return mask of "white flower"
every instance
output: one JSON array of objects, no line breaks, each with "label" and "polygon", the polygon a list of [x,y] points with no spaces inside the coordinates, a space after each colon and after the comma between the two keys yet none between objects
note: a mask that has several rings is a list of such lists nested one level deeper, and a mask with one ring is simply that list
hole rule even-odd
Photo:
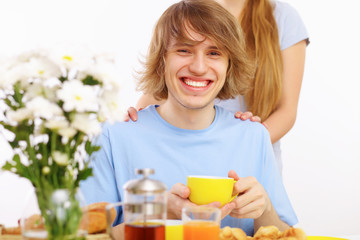
[{"label": "white flower", "polygon": [[4,89],[10,90],[13,84],[14,85],[18,80],[21,84],[22,88],[26,88],[33,79],[40,78],[45,79],[57,77],[61,77],[61,69],[53,62],[47,57],[40,52],[28,52],[8,60],[5,64],[1,63],[2,67],[0,69],[0,87]]},{"label": "white flower", "polygon": [[57,130],[67,128],[69,127],[69,122],[65,119],[51,119],[47,121],[46,121],[44,125],[45,125],[45,127],[50,129],[53,130]]},{"label": "white flower", "polygon": [[42,56],[40,57],[34,57],[30,59],[28,63],[26,63],[26,67],[28,71],[28,77],[37,78],[47,79],[53,77],[60,77],[61,75],[61,69],[54,63],[49,59],[46,57]]},{"label": "white flower", "polygon": [[83,85],[81,81],[77,80],[72,80],[64,83],[62,89],[57,91],[57,97],[65,102],[63,106],[64,110],[68,112],[74,110],[79,112],[90,111],[97,111],[98,109],[97,98],[95,90],[92,86]]},{"label": "white flower", "polygon": [[32,113],[29,109],[25,108],[21,108],[15,111],[9,110],[6,115],[7,119],[11,122],[9,123],[18,123],[23,121],[24,120],[28,119],[32,119]]},{"label": "white flower", "polygon": [[66,166],[68,164],[69,160],[68,156],[66,156],[68,155],[59,151],[54,151],[52,154],[52,156],[54,160],[58,165],[62,166]]},{"label": "white flower", "polygon": [[[14,85],[17,81],[21,81],[26,82],[28,79],[26,64],[20,63],[19,65],[8,68],[4,66],[0,68],[0,88],[6,90],[12,90]],[[21,85],[25,85],[27,84],[23,84]]]},{"label": "white flower", "polygon": [[55,62],[60,66],[68,70],[73,69],[80,71],[81,71],[87,67],[87,66],[91,65],[93,61],[91,52],[87,49],[86,48],[85,50],[83,46],[65,46],[66,44],[61,46],[59,45],[55,47],[57,48],[53,48],[50,54],[51,59]]},{"label": "white flower", "polygon": [[92,136],[97,135],[101,132],[101,128],[100,124],[96,119],[92,119],[90,115],[88,114],[76,114],[73,121],[72,120],[71,126],[78,130],[83,132],[88,135]]},{"label": "white flower", "polygon": [[27,91],[24,95],[24,99],[29,100],[34,98],[38,96],[41,96],[51,101],[56,101],[56,95],[55,88],[50,88],[45,86],[45,84],[39,83],[33,83],[35,84],[31,84],[27,89]]},{"label": "white flower", "polygon": [[[75,129],[71,127],[64,127],[66,128],[62,128],[58,130],[59,135],[60,135],[66,139],[66,138],[68,139],[74,136],[75,136],[76,132],[77,133],[76,129]],[[66,142],[68,141],[63,140]]]},{"label": "white flower", "polygon": [[103,83],[103,88],[106,90],[119,90],[122,86],[121,82],[119,78],[120,75],[117,68],[116,67],[114,58],[110,55],[99,55],[95,57],[95,61],[94,64],[88,66],[88,68],[82,72],[80,74],[79,78],[83,78],[87,75],[93,76],[96,79]]},{"label": "white flower", "polygon": [[50,119],[56,116],[60,116],[64,113],[63,112],[59,106],[57,104],[53,103],[42,97],[38,96],[26,103],[26,105],[27,109],[31,111],[33,116],[36,118],[39,117],[46,119]]},{"label": "white flower", "polygon": [[118,91],[104,91],[103,96],[100,100],[100,108],[99,115],[100,121],[109,120],[109,122],[119,121],[123,121],[125,117],[127,114],[127,109],[124,104],[125,101],[122,98]]}]

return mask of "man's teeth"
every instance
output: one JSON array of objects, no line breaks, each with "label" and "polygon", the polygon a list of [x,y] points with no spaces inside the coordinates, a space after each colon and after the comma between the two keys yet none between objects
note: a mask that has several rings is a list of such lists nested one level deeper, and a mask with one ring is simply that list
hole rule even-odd
[{"label": "man's teeth", "polygon": [[203,87],[207,86],[207,81],[194,81],[186,79],[185,81],[184,79],[184,83],[190,86],[195,87]]}]

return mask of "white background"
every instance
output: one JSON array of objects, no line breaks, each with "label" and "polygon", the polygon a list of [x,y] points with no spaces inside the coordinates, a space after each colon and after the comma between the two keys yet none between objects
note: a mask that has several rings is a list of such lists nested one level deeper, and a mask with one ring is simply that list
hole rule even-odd
[{"label": "white background", "polygon": [[[332,0],[286,0],[299,11],[309,31],[311,42],[307,49],[306,67],[300,100],[297,122],[289,134],[282,139],[284,167],[284,180],[288,193],[299,218],[298,226],[303,228],[308,235],[344,236],[354,234],[360,234],[360,113],[359,73],[360,65],[359,28],[360,16],[357,1],[351,0],[336,1]],[[139,95],[134,89],[134,70],[139,70],[139,60],[146,52],[154,23],[163,11],[174,1],[170,0],[153,1],[141,0],[134,1],[126,0],[68,0],[62,1],[28,0],[0,0],[0,57],[6,56],[36,47],[50,47],[58,43],[78,44],[96,50],[116,53],[120,69],[123,73],[122,80],[128,83],[129,100],[128,105],[134,105]],[[25,196],[30,187],[28,181],[7,173],[0,173],[0,223],[9,226],[16,225],[21,213]],[[0,166],[9,157],[10,151],[4,143],[0,141]]]}]

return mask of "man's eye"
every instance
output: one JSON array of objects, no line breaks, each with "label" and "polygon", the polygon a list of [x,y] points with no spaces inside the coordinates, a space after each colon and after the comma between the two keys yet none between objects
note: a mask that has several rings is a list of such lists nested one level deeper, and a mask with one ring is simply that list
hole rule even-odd
[{"label": "man's eye", "polygon": [[220,52],[215,51],[211,51],[209,54],[212,56],[220,56],[221,55]]},{"label": "man's eye", "polygon": [[182,53],[188,53],[189,51],[185,49],[178,49],[177,52]]}]

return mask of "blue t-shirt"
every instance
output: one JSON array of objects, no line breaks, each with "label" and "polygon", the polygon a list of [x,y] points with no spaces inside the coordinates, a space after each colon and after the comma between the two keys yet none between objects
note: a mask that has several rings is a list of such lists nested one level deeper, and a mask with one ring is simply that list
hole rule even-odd
[{"label": "blue t-shirt", "polygon": [[[233,169],[241,177],[254,176],[263,186],[267,192],[275,209],[282,220],[290,225],[297,224],[297,219],[287,195],[274,159],[270,138],[268,132],[261,124],[248,121],[240,121],[234,118],[233,114],[220,107],[215,106],[216,114],[214,121],[210,126],[202,130],[192,130],[177,128],[162,119],[154,105],[138,112],[138,121],[120,122],[111,125],[105,123],[102,133],[97,140],[102,149],[95,153],[91,161],[94,175],[81,183],[81,189],[88,204],[101,201],[118,202],[122,200],[124,195],[123,185],[128,181],[139,177],[133,172],[137,168],[155,168],[155,174],[151,177],[166,184],[169,190],[176,183],[186,184],[186,176],[191,175],[198,175],[227,176],[229,170]],[[248,235],[253,234],[253,219],[239,219],[228,216],[222,220],[222,226],[241,227]],[[116,222],[121,223],[121,215]]]}]

